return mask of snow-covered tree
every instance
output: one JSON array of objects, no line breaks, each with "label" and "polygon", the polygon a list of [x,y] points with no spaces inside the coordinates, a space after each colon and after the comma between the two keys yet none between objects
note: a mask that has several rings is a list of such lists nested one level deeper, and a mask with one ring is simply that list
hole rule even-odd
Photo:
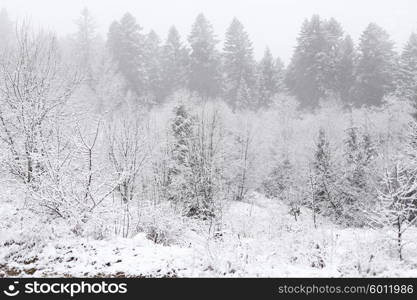
[{"label": "snow-covered tree", "polygon": [[0,11],[0,51],[4,51],[7,47],[7,46],[11,44],[13,37],[13,23],[10,19],[7,10],[3,7]]},{"label": "snow-covered tree", "polygon": [[194,137],[194,130],[193,126],[195,121],[188,111],[184,103],[174,108],[174,118],[171,126],[174,139],[172,147],[172,159],[173,163],[168,173],[169,195],[170,200],[183,205],[192,199],[193,195],[188,185],[189,181],[192,176],[191,172],[190,159],[192,150],[190,146]]},{"label": "snow-covered tree", "polygon": [[329,20],[323,20],[322,25],[322,30],[324,38],[324,43],[322,52],[317,54],[316,68],[321,69],[321,72],[319,72],[320,80],[319,84],[322,88],[325,96],[339,94],[337,75],[340,58],[340,50],[343,40],[344,33],[341,24],[331,17]]},{"label": "snow-covered tree", "polygon": [[332,94],[337,93],[337,82],[336,77],[337,67],[337,63],[339,59],[339,50],[343,35],[343,31],[339,23],[333,19],[327,20],[322,20],[318,15],[314,15],[310,20],[305,20],[303,24],[297,40],[297,45],[294,52],[287,72],[286,81],[290,90],[300,101],[302,106],[309,107],[316,107],[320,99]]},{"label": "snow-covered tree", "polygon": [[337,197],[338,193],[335,182],[336,182],[336,178],[331,153],[330,143],[323,128],[319,130],[313,164],[314,184],[313,190],[315,202],[315,208],[324,215],[330,215],[337,219],[339,218],[342,212],[342,208]]},{"label": "snow-covered tree", "polygon": [[352,124],[346,131],[345,146],[344,152],[345,156],[344,169],[344,175],[339,179],[340,191],[340,196],[343,207],[343,222],[350,226],[365,226],[367,221],[364,212],[370,207],[375,204],[376,194],[371,184],[371,168],[375,166],[373,163],[376,155],[371,137],[367,132],[363,133]]},{"label": "snow-covered tree", "polygon": [[17,49],[2,58],[0,66],[0,120],[2,140],[6,143],[10,156],[8,162],[10,171],[28,185],[36,187],[43,169],[45,153],[49,151],[48,141],[52,134],[51,128],[55,127],[54,120],[59,120],[63,107],[74,91],[78,83],[78,78],[62,65],[58,50],[56,37],[51,34],[35,33],[24,23],[19,28],[17,34]]},{"label": "snow-covered tree", "polygon": [[277,166],[273,167],[271,172],[263,183],[263,187],[266,196],[272,198],[277,197],[284,198],[285,192],[289,190],[292,184],[292,180],[293,166],[288,158],[284,158]]},{"label": "snow-covered tree", "polygon": [[394,87],[394,79],[396,67],[396,55],[393,49],[394,45],[386,31],[374,23],[370,23],[362,34],[360,38],[358,58],[356,73],[355,96],[357,105],[380,105],[384,96],[393,91]]},{"label": "snow-covered tree", "polygon": [[264,108],[268,108],[272,103],[273,98],[275,94],[285,91],[284,84],[284,66],[282,62],[279,58],[274,59],[270,50],[266,48],[262,59],[258,65],[258,79],[257,86],[258,107]]},{"label": "snow-covered tree", "polygon": [[216,48],[218,41],[215,37],[212,26],[203,14],[199,14],[194,23],[188,39],[191,48],[190,59],[190,70],[188,84],[189,89],[196,92],[201,96],[207,98],[220,96],[222,85],[220,65],[220,55]]},{"label": "snow-covered tree", "polygon": [[336,71],[337,85],[337,93],[340,97],[341,100],[345,103],[352,103],[352,97],[353,89],[355,82],[355,65],[356,53],[354,45],[351,38],[348,34],[342,42],[340,46],[339,55]]},{"label": "snow-covered tree", "polygon": [[160,44],[161,42],[157,34],[152,30],[146,35],[144,47],[145,47],[145,69],[147,81],[146,84],[146,88],[149,99],[147,100],[153,103],[161,103],[163,99],[162,74],[162,49]]},{"label": "snow-covered tree", "polygon": [[93,65],[98,55],[99,50],[98,43],[98,37],[94,20],[87,8],[85,8],[81,11],[81,15],[76,22],[77,27],[77,31],[74,37],[74,56],[76,60],[76,64],[78,69],[82,72],[84,79],[90,87],[94,87],[94,76]]},{"label": "snow-covered tree", "polygon": [[181,38],[176,28],[172,26],[169,31],[168,36],[164,45],[163,45],[161,62],[162,64],[162,77],[163,91],[165,97],[180,89],[187,87],[188,73],[188,66],[189,62],[188,51],[186,47],[182,44]]},{"label": "snow-covered tree", "polygon": [[227,30],[223,53],[224,60],[225,92],[226,101],[235,109],[254,108],[258,105],[255,102],[255,85],[256,81],[255,74],[255,62],[253,56],[253,51],[252,44],[246,31],[240,21],[235,18]]},{"label": "snow-covered tree", "polygon": [[146,146],[146,136],[144,133],[141,117],[130,112],[123,120],[114,120],[107,130],[108,148],[108,156],[116,176],[116,181],[120,182],[120,184],[115,191],[119,194],[122,201],[126,203],[133,200],[136,193],[138,175],[145,162],[145,161],[149,154]]},{"label": "snow-covered tree", "polygon": [[396,83],[397,88],[396,93],[400,98],[409,100],[413,105],[417,107],[417,33],[412,33],[400,56],[399,67]]},{"label": "snow-covered tree", "polygon": [[219,209],[221,209],[226,187],[224,171],[224,152],[223,142],[224,135],[220,113],[214,106],[195,111],[183,104],[181,104],[174,109],[174,118],[172,122],[172,133],[174,138],[172,146],[172,164],[169,174],[169,181],[168,191],[171,200],[182,208],[183,213],[190,217],[198,217],[207,218],[218,217]]},{"label": "snow-covered tree", "polygon": [[125,77],[128,88],[139,96],[142,96],[146,94],[147,82],[145,59],[145,37],[141,32],[141,28],[137,23],[135,18],[131,14],[126,13],[119,22],[115,20],[110,26],[108,36],[107,44],[111,54],[118,67],[118,71]]},{"label": "snow-covered tree", "polygon": [[399,163],[397,163],[390,172],[387,170],[383,180],[384,187],[379,196],[380,204],[380,209],[373,215],[377,217],[373,219],[378,225],[386,226],[388,230],[387,233],[390,234],[390,228],[393,228],[395,232],[394,239],[397,245],[398,258],[403,261],[403,249],[406,243],[404,236],[405,232],[417,223],[417,211],[416,190],[417,178],[416,169],[407,167]]}]

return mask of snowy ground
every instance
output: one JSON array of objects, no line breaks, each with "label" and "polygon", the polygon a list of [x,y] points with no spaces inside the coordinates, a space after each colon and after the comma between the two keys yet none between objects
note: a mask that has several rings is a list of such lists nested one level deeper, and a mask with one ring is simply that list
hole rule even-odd
[{"label": "snowy ground", "polygon": [[[417,276],[417,247],[415,243],[409,243],[405,248],[404,261],[400,262],[396,257],[395,245],[386,230],[356,229],[343,229],[322,220],[317,229],[313,225],[309,210],[304,210],[297,221],[288,213],[289,208],[276,200],[267,199],[259,195],[254,195],[249,203],[236,202],[230,204],[223,218],[226,222],[224,236],[213,238],[205,229],[189,227],[183,234],[182,242],[176,245],[164,246],[149,240],[144,233],[140,233],[131,238],[116,238],[100,240],[89,239],[66,234],[55,224],[36,226],[41,220],[17,210],[11,202],[3,201],[0,207],[0,276],[69,276],[92,277],[98,276],[133,277],[199,277],[222,276],[234,277],[249,276],[302,276],[309,277],[330,276],[334,277],[349,276]],[[407,240],[413,241],[417,235],[417,230],[408,232]]]}]

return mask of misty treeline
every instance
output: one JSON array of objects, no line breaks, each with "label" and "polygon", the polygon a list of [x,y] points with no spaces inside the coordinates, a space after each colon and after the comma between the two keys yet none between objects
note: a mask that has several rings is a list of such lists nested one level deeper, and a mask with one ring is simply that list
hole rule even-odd
[{"label": "misty treeline", "polygon": [[226,32],[223,50],[209,22],[202,14],[198,15],[185,42],[173,26],[163,42],[153,30],[146,34],[131,14],[111,23],[106,39],[98,35],[92,15],[85,8],[77,21],[77,32],[62,39],[49,32],[36,30],[29,22],[11,22],[4,9],[0,15],[1,62],[0,83],[1,171],[8,184],[1,189],[13,189],[14,196],[24,198],[24,208],[46,217],[45,222],[58,219],[67,221],[72,231],[80,235],[91,234],[98,238],[115,235],[127,237],[144,230],[156,242],[167,243],[183,220],[200,220],[214,236],[222,236],[223,211],[233,201],[249,201],[253,191],[285,202],[296,221],[302,211],[310,213],[316,227],[324,217],[341,226],[393,228],[401,259],[403,245],[402,235],[416,222],[417,160],[417,127],[413,119],[417,88],[417,36],[413,33],[401,54],[397,54],[387,33],[376,24],[369,24],[356,46],[336,20],[314,16],[302,24],[291,62],[286,66],[267,49],[259,62],[254,59],[252,44],[241,23],[235,18]]}]

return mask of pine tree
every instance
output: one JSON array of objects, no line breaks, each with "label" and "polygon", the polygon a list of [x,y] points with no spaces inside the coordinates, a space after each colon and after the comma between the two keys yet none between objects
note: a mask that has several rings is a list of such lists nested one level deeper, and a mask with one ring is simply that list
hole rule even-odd
[{"label": "pine tree", "polygon": [[275,61],[269,49],[270,48],[266,48],[264,55],[258,66],[258,85],[257,83],[258,90],[257,95],[259,99],[258,102],[258,107],[268,108],[272,103],[273,97],[276,93],[284,91],[284,67],[282,62],[278,57]]},{"label": "pine tree", "polygon": [[224,48],[224,63],[225,85],[225,93],[226,101],[230,103],[233,108],[243,109],[244,108],[253,108],[257,106],[254,100],[255,76],[255,62],[253,56],[252,44],[242,24],[235,18],[233,20],[226,33],[226,38]]},{"label": "pine tree", "polygon": [[112,56],[118,67],[119,72],[126,78],[128,88],[139,96],[142,96],[146,94],[146,84],[147,80],[146,76],[145,55],[145,38],[141,32],[141,27],[136,22],[135,18],[131,14],[126,13],[119,22],[116,21],[111,24],[108,35],[108,47]]},{"label": "pine tree", "polygon": [[172,26],[169,31],[168,36],[162,51],[162,75],[163,93],[165,97],[182,88],[185,88],[187,84],[189,58],[188,55],[188,51],[181,41],[181,38],[176,28]]},{"label": "pine tree", "polygon": [[207,20],[203,14],[197,16],[192,28],[188,41],[191,47],[190,62],[189,89],[198,93],[203,97],[207,98],[219,96],[221,91],[221,82],[220,57],[216,47],[218,42],[215,37],[212,26]]},{"label": "pine tree", "polygon": [[393,43],[390,39],[388,33],[376,24],[370,23],[361,36],[359,47],[358,61],[356,74],[355,95],[357,105],[380,105],[384,96],[393,91],[394,86],[395,62],[396,58],[393,48]]},{"label": "pine tree", "polygon": [[398,77],[396,81],[397,89],[396,93],[400,98],[408,100],[417,108],[417,33],[412,33],[407,43],[404,48],[400,58],[399,65]]}]

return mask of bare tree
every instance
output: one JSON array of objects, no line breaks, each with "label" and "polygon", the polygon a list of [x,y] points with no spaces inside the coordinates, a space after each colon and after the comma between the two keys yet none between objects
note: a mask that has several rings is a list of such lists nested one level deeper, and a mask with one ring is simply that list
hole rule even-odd
[{"label": "bare tree", "polygon": [[108,157],[111,165],[118,179],[119,183],[115,191],[120,195],[122,201],[126,203],[133,200],[137,186],[137,177],[146,160],[149,156],[148,147],[146,147],[146,140],[145,129],[139,116],[135,115],[127,116],[121,120],[114,120],[109,126],[107,136],[109,142],[108,153]]},{"label": "bare tree", "polygon": [[17,29],[16,36],[17,41],[15,51],[10,51],[1,58],[0,65],[0,120],[1,138],[9,150],[10,157],[7,162],[11,173],[19,177],[21,181],[35,188],[37,178],[43,171],[43,158],[48,150],[46,141],[51,138],[53,119],[58,119],[62,114],[62,110],[66,102],[70,97],[77,86],[78,80],[76,74],[70,74],[60,60],[56,38],[51,33],[33,33],[28,25],[24,23]]},{"label": "bare tree", "polygon": [[410,170],[398,163],[394,167],[392,171],[387,170],[383,180],[384,188],[380,193],[380,202],[381,207],[373,219],[380,225],[388,227],[394,227],[396,230],[396,240],[399,260],[403,260],[403,248],[405,245],[404,238],[404,234],[408,229],[416,224],[417,220],[417,203],[416,199],[417,191],[417,175],[415,170]]},{"label": "bare tree", "polygon": [[248,191],[248,173],[250,172],[251,164],[251,154],[250,150],[253,138],[250,126],[247,126],[244,131],[236,135],[235,139],[235,143],[237,150],[237,179],[237,189],[235,195],[235,200],[239,201],[243,201]]}]

